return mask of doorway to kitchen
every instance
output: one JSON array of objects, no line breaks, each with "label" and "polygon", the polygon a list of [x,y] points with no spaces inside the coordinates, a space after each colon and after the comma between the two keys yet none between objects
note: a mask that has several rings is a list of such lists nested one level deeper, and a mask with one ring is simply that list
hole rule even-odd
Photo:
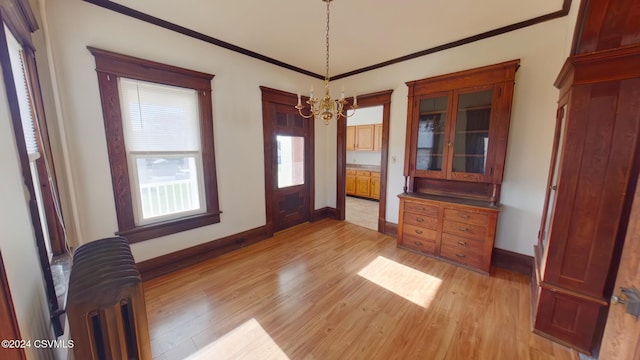
[{"label": "doorway to kitchen", "polygon": [[338,161],[337,218],[346,221],[381,232],[387,232],[385,215],[386,211],[386,181],[391,90],[358,96],[359,108],[354,115],[345,119],[341,117],[338,121]]},{"label": "doorway to kitchen", "polygon": [[345,190],[346,194],[345,209],[345,220],[352,223],[378,231],[378,220],[380,193],[380,178],[382,131],[382,122],[383,106],[379,105],[360,109],[351,117],[347,118],[346,141],[346,179]]}]

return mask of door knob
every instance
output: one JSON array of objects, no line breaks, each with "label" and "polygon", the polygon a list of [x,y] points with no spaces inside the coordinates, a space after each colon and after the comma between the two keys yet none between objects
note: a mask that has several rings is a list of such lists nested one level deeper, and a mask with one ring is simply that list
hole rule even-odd
[{"label": "door knob", "polygon": [[637,320],[640,316],[640,291],[634,287],[629,288],[620,288],[622,294],[620,296],[614,295],[611,298],[611,304],[619,304],[626,305],[626,313],[633,315]]}]

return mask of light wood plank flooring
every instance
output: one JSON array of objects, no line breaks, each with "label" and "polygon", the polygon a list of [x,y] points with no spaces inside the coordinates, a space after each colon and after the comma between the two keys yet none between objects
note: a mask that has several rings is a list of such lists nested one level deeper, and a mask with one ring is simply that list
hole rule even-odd
[{"label": "light wood plank flooring", "polygon": [[311,224],[304,224],[279,233],[275,237],[144,284],[153,355],[156,360],[183,359],[466,359],[578,359],[573,351],[531,333],[529,283],[526,276],[495,268],[490,277],[396,248],[395,239],[360,226],[333,220],[324,220]]}]

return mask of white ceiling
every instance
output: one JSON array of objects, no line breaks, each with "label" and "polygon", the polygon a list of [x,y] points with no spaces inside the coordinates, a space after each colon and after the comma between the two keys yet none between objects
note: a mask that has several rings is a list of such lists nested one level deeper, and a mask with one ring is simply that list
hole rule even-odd
[{"label": "white ceiling", "polygon": [[[333,0],[331,4],[330,63],[330,76],[341,74],[519,22],[557,11],[561,9],[563,0]],[[325,37],[326,5],[322,0],[277,0],[273,1],[241,0],[113,0],[117,3],[246,49],[324,76],[325,60]]]}]

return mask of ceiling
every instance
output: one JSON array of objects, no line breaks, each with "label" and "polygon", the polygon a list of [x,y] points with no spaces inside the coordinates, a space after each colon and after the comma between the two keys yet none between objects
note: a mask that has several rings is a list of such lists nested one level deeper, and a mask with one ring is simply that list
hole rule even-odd
[{"label": "ceiling", "polygon": [[[560,11],[567,2],[561,0],[340,0],[333,0],[330,4],[331,15],[330,34],[330,76],[344,74],[472,36]],[[274,1],[238,0],[156,0],[150,1],[130,0],[96,1],[86,0],[95,3],[116,3],[290,65],[318,74],[325,75],[325,37],[326,3],[321,0],[278,0]]]}]

